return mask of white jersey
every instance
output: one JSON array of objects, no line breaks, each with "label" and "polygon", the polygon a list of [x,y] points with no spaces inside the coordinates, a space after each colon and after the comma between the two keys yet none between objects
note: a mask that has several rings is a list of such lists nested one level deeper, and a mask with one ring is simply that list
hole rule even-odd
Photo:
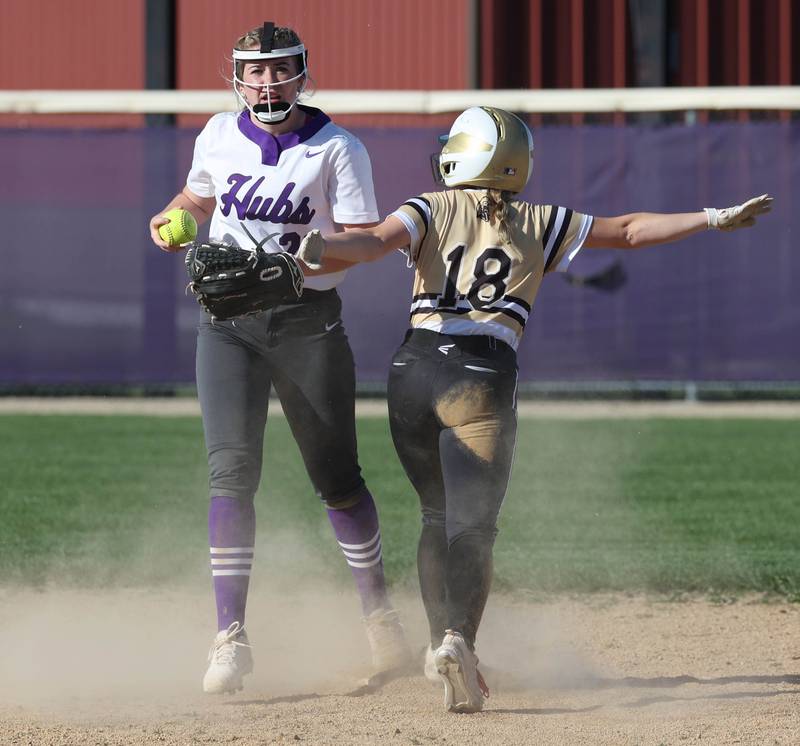
[{"label": "white jersey", "polygon": [[[217,199],[208,234],[211,240],[247,247],[254,245],[243,226],[259,241],[270,235],[262,247],[267,251],[297,251],[302,238],[312,229],[319,229],[323,234],[335,232],[335,224],[375,223],[379,218],[374,193],[370,160],[362,143],[352,134],[332,123],[328,116],[316,108],[302,107],[309,116],[305,126],[295,131],[275,136],[253,125],[247,110],[240,113],[220,113],[211,118],[196,140],[192,166],[187,179],[187,187],[198,196]],[[345,271],[307,278],[305,286],[318,291],[333,288],[343,280]]]}]

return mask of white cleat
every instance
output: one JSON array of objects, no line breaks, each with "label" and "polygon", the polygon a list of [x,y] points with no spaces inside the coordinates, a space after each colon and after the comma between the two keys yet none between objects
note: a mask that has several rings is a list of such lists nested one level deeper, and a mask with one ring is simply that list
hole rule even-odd
[{"label": "white cleat", "polygon": [[411,652],[397,611],[390,609],[377,609],[364,619],[367,636],[371,650],[373,666],[376,672],[407,668],[412,660]]},{"label": "white cleat", "polygon": [[203,680],[203,692],[213,694],[232,693],[243,689],[243,676],[252,673],[253,668],[251,649],[246,632],[238,621],[233,623],[226,629],[218,632],[210,649],[208,658],[209,665]]},{"label": "white cleat", "polygon": [[435,651],[431,645],[428,645],[425,650],[424,671],[425,678],[432,683],[438,685],[442,682],[436,666],[435,655]]},{"label": "white cleat", "polygon": [[445,688],[445,707],[448,711],[460,713],[472,713],[482,711],[484,698],[488,698],[489,690],[477,668],[478,658],[468,647],[461,633],[447,629],[442,644],[435,652],[434,659],[436,668]]}]

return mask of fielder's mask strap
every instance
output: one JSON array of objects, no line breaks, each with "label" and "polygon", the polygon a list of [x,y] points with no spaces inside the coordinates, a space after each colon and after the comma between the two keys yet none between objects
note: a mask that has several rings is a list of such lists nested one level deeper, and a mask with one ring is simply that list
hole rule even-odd
[{"label": "fielder's mask strap", "polygon": [[270,21],[263,24],[261,38],[260,49],[256,50],[252,49],[244,50],[234,48],[232,55],[234,60],[257,60],[272,59],[300,55],[304,55],[304,62],[307,58],[307,53],[304,44],[279,49],[275,49],[273,46],[275,23]]},{"label": "fielder's mask strap", "polygon": [[262,29],[260,48],[261,53],[271,53],[273,49],[273,38],[275,25],[274,22],[268,21],[270,22],[264,22]]}]

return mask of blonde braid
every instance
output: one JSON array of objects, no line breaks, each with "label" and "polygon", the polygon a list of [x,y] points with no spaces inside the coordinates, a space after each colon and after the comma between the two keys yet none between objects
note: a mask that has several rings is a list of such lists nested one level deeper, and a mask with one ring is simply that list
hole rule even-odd
[{"label": "blonde braid", "polygon": [[509,244],[511,237],[511,222],[515,214],[514,208],[509,203],[514,194],[510,191],[495,189],[486,189],[486,205],[488,209],[490,222],[497,220],[499,225],[498,232],[501,239],[505,244]]}]

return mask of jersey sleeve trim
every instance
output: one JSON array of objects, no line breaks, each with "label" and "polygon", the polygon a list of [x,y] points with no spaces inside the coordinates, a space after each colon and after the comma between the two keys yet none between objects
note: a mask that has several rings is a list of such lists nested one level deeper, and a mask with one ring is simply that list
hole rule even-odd
[{"label": "jersey sleeve trim", "polygon": [[423,198],[413,198],[408,200],[405,204],[416,210],[419,214],[424,224],[425,232],[427,233],[430,224],[431,216],[431,210],[429,202]]},{"label": "jersey sleeve trim", "polygon": [[550,236],[554,226],[559,208],[555,207],[552,207],[550,213],[546,227],[543,236],[542,241],[545,252],[545,256],[547,256],[547,248],[550,241]]},{"label": "jersey sleeve trim", "polygon": [[409,261],[416,261],[421,245],[424,240],[430,225],[432,214],[430,204],[426,199],[421,197],[409,199],[390,215],[399,219],[408,230],[411,240],[408,250]]},{"label": "jersey sleeve trim", "polygon": [[[551,212],[551,219],[548,224],[545,234],[547,240],[545,243],[545,273],[549,270],[550,266],[557,255],[560,247],[569,228],[573,212],[570,208],[558,207]],[[557,213],[554,221],[552,220],[552,213]]]},{"label": "jersey sleeve trim", "polygon": [[593,216],[585,215],[582,218],[581,224],[575,237],[565,251],[564,255],[557,266],[555,271],[566,271],[570,263],[582,248],[593,224]]},{"label": "jersey sleeve trim", "polygon": [[415,223],[412,218],[402,211],[398,210],[390,214],[394,217],[400,220],[408,231],[411,239],[410,244],[404,251],[410,259],[411,257],[416,255],[417,250],[420,243],[420,237]]}]

